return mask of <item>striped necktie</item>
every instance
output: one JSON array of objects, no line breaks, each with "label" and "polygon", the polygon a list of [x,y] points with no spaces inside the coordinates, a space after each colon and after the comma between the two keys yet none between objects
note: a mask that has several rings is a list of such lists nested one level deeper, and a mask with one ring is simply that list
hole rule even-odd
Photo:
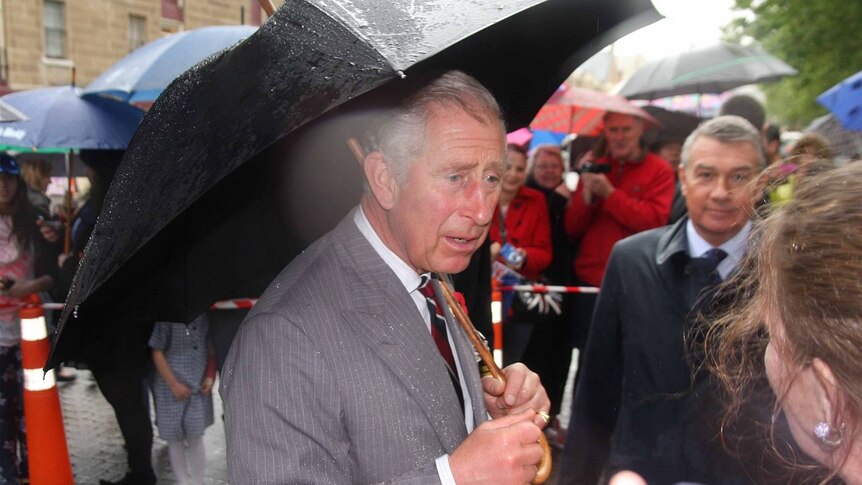
[{"label": "striped necktie", "polygon": [[453,353],[449,344],[445,318],[443,314],[443,309],[435,294],[434,286],[431,282],[431,278],[427,275],[423,275],[421,284],[419,288],[420,293],[425,297],[430,316],[430,320],[431,334],[440,354],[443,358],[462,408],[464,407],[464,401],[457,369]]}]

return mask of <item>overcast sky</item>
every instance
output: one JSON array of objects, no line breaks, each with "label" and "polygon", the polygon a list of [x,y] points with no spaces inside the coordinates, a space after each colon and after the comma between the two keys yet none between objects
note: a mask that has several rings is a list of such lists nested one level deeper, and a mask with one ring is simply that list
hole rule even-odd
[{"label": "overcast sky", "polygon": [[731,21],[733,0],[652,0],[658,11],[666,17],[623,38],[616,43],[615,50],[618,55],[642,55],[649,60],[663,57],[679,52],[716,43],[720,40],[721,28]]}]

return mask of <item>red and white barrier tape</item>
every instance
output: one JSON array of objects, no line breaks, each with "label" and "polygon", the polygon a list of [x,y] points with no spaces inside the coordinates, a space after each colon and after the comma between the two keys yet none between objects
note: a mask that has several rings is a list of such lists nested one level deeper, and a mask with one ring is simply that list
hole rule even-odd
[{"label": "red and white barrier tape", "polygon": [[[534,284],[530,285],[518,285],[500,286],[498,290],[505,291],[530,291],[536,293],[546,293],[550,292],[563,293],[574,293],[595,294],[599,292],[599,288],[595,287],[577,286],[565,286],[551,285]],[[234,299],[219,301],[211,305],[210,309],[217,310],[251,309],[257,302],[258,298],[240,298]],[[65,304],[61,303],[41,303],[42,308],[46,310],[63,310]],[[19,304],[1,303],[0,310],[13,308],[17,309],[24,305]]]},{"label": "red and white barrier tape", "polygon": [[[239,299],[225,300],[214,303],[210,308],[214,310],[249,309],[251,309],[258,300],[254,298],[241,298]],[[64,303],[43,303],[41,305],[44,310],[64,310]],[[18,304],[2,303],[0,306],[0,310],[7,309],[17,309],[22,307],[24,305]]]},{"label": "red and white barrier tape", "polygon": [[501,286],[498,288],[502,291],[527,291],[535,293],[546,293],[550,292],[561,293],[571,293],[594,294],[599,293],[599,287],[579,286],[564,286],[554,285],[532,284],[525,284],[523,285],[515,285]]},{"label": "red and white barrier tape", "polygon": [[236,299],[220,301],[215,303],[211,306],[211,309],[223,310],[234,309],[250,309],[257,303],[258,299],[248,298],[243,298],[239,299]]}]

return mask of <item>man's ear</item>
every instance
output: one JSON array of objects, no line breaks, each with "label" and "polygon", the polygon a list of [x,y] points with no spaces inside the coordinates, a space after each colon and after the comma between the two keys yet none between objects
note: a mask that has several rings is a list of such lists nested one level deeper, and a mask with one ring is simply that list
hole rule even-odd
[{"label": "man's ear", "polygon": [[394,205],[395,199],[397,195],[397,185],[395,177],[386,162],[383,154],[378,151],[372,151],[364,158],[363,168],[368,185],[375,200],[384,210],[391,210]]},{"label": "man's ear", "polygon": [[682,195],[685,196],[687,195],[687,181],[685,171],[685,166],[681,163],[677,168],[678,173],[678,177],[677,177],[680,182],[680,187]]},{"label": "man's ear", "polygon": [[819,388],[817,391],[817,402],[823,411],[826,422],[836,426],[840,420],[840,416],[833,415],[841,410],[842,402],[842,397],[840,388],[830,367],[823,361],[819,358],[814,358],[811,364],[811,368]]}]

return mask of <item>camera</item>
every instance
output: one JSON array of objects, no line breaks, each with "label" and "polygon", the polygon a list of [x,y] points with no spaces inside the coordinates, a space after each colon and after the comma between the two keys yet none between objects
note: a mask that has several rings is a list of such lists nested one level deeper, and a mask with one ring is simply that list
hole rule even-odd
[{"label": "camera", "polygon": [[599,173],[606,174],[610,173],[611,169],[611,164],[600,164],[591,162],[587,162],[580,168],[579,173]]},{"label": "camera", "polygon": [[509,243],[505,243],[501,249],[500,253],[507,262],[511,265],[516,267],[521,265],[524,258],[523,254],[519,252]]}]

